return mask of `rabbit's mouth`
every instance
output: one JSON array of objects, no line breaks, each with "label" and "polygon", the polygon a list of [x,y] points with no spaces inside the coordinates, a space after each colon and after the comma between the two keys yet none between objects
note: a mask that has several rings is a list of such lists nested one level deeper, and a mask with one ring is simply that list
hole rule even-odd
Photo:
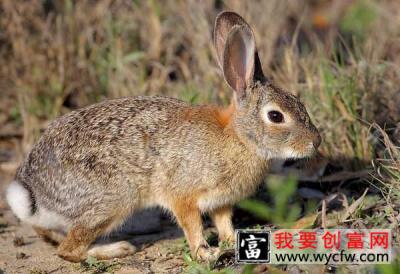
[{"label": "rabbit's mouth", "polygon": [[314,148],[301,151],[294,150],[290,148],[282,149],[284,150],[271,151],[270,149],[266,149],[258,148],[257,153],[259,156],[268,160],[278,160],[290,163],[291,162],[295,162],[300,159],[312,158],[311,157],[317,152]]},{"label": "rabbit's mouth", "polygon": [[288,148],[284,149],[281,151],[281,155],[278,155],[278,157],[286,161],[294,161],[300,159],[312,157],[316,152],[316,150],[312,144],[310,145],[302,146],[300,150],[299,148],[296,149],[292,148]]}]

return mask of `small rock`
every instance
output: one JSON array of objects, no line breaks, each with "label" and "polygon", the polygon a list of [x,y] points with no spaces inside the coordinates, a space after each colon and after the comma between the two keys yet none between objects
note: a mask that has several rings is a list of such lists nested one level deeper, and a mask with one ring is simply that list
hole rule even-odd
[{"label": "small rock", "polygon": [[25,253],[21,252],[17,252],[16,254],[16,258],[19,259],[23,259],[27,258],[27,255]]},{"label": "small rock", "polygon": [[25,243],[23,237],[15,236],[15,238],[13,240],[13,245],[16,247],[25,245]]}]

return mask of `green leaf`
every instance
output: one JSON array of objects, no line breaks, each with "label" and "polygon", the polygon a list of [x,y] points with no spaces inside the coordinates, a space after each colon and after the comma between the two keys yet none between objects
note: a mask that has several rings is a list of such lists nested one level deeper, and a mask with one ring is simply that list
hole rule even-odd
[{"label": "green leaf", "polygon": [[238,205],[239,207],[252,213],[258,217],[262,218],[267,220],[271,218],[271,211],[269,207],[263,202],[251,199],[241,201]]}]

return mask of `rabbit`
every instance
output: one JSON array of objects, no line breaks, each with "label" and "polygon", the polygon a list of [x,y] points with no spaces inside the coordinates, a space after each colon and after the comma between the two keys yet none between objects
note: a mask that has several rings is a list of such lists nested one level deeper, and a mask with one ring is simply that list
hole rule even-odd
[{"label": "rabbit", "polygon": [[225,108],[213,105],[193,106],[180,100],[161,96],[149,97],[144,96],[107,100],[69,113],[55,120],[51,123],[18,169],[14,180],[7,190],[7,200],[12,210],[19,219],[31,225],[42,238],[58,244],[57,254],[62,258],[74,262],[85,260],[88,256],[104,259],[132,255],[137,249],[128,242],[118,242],[106,245],[93,244],[95,239],[114,230],[136,211],[157,206],[170,211],[185,234],[192,256],[200,260],[212,260],[220,253],[218,247],[209,247],[203,235],[202,214],[209,214],[217,229],[220,241],[234,242],[234,228],[231,220],[233,204],[253,194],[262,182],[272,160],[309,157],[315,153],[322,140],[318,131],[311,121],[305,107],[294,95],[277,87],[264,76],[255,43],[253,31],[241,16],[233,12],[225,11],[217,16],[214,28],[214,42],[218,61],[226,81],[233,92],[231,104]]}]

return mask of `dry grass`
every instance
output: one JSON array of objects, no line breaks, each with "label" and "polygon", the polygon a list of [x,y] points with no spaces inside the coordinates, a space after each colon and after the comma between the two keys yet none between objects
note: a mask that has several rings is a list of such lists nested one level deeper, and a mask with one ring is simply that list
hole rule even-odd
[{"label": "dry grass", "polygon": [[209,102],[227,104],[231,93],[221,77],[211,40],[214,17],[223,9],[234,10],[243,15],[254,28],[265,73],[279,85],[301,96],[323,137],[322,153],[347,172],[373,167],[370,179],[371,185],[377,186],[391,210],[387,219],[391,226],[398,224],[400,207],[400,96],[399,92],[400,72],[400,2],[395,0],[283,1],[279,0],[259,1],[220,0],[190,1],[127,1],[122,0],[80,1],[22,1],[2,0],[0,4],[0,60],[3,65],[0,70],[0,91],[2,95],[0,103],[0,136],[6,136],[12,128],[12,135],[22,136],[23,151],[27,152],[49,120],[74,109],[108,98],[145,94],[162,94],[181,98],[193,103]]}]

